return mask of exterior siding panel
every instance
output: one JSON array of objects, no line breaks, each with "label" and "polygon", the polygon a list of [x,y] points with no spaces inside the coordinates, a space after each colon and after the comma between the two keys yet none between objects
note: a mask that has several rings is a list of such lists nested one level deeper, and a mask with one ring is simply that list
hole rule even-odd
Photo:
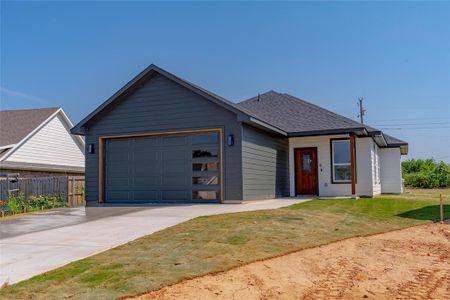
[{"label": "exterior siding panel", "polygon": [[23,144],[4,161],[9,162],[16,162],[42,164],[62,166],[84,167],[84,155],[83,150],[75,139],[70,133],[70,129],[61,116],[57,114]]},{"label": "exterior siding panel", "polygon": [[286,138],[272,136],[258,129],[243,124],[242,159],[243,181],[243,200],[266,199],[289,195],[289,158],[288,139]]},{"label": "exterior siding panel", "polygon": [[[98,176],[99,172],[98,165],[98,136],[121,135],[154,132],[179,131],[196,129],[223,128],[223,136],[224,140],[229,135],[234,135],[235,145],[229,146],[223,141],[224,200],[242,200],[242,173],[236,170],[241,170],[241,126],[235,114],[217,105],[159,74],[156,74],[140,88],[117,103],[107,108],[87,125],[88,132],[86,136],[86,199],[92,203],[98,203]],[[94,154],[88,154],[89,144],[94,144],[96,150]]]}]

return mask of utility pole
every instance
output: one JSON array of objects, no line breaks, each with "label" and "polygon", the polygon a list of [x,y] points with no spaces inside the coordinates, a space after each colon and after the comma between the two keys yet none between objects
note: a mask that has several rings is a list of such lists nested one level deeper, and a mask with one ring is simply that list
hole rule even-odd
[{"label": "utility pole", "polygon": [[364,121],[363,118],[365,114],[366,111],[363,106],[363,102],[364,98],[363,97],[359,97],[358,99],[359,113],[358,117],[360,118],[360,121],[363,125]]}]

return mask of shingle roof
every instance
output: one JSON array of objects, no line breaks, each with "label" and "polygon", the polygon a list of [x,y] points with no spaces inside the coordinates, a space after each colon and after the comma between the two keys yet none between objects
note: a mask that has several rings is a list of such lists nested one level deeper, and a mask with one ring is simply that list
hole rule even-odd
[{"label": "shingle roof", "polygon": [[260,95],[238,103],[238,106],[247,110],[260,119],[289,133],[300,132],[318,131],[338,129],[347,129],[362,128],[367,127],[360,123],[332,112],[323,108],[290,95],[273,91],[269,91]]},{"label": "shingle roof", "polygon": [[0,111],[0,147],[19,143],[24,138],[37,127],[45,121],[49,117],[60,108],[43,108],[41,109],[10,110],[4,110]]},{"label": "shingle roof", "polygon": [[397,146],[408,145],[408,143],[404,141],[397,138],[391,136],[384,133],[383,134],[384,136],[388,144],[388,145],[393,146]]},{"label": "shingle roof", "polygon": [[[365,129],[370,133],[380,132],[382,131],[330,111],[318,106],[288,94],[274,91],[270,91],[260,95],[238,103],[238,106],[258,118],[291,134],[300,133],[309,133],[347,129]],[[388,146],[395,146],[408,145],[403,141],[383,133],[387,142]]]}]

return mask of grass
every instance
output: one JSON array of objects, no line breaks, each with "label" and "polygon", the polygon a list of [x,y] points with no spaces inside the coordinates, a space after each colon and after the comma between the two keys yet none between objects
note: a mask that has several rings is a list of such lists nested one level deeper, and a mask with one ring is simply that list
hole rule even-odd
[{"label": "grass", "polygon": [[[316,200],[280,209],[230,214],[196,218],[91,257],[71,263],[65,266],[10,286],[3,287],[0,291],[0,299],[59,299],[64,297],[78,299],[111,299],[141,293],[189,278],[225,270],[247,263],[268,258],[350,237],[374,234],[426,223],[439,217],[438,196],[441,191],[431,190],[416,190],[400,195],[384,195],[377,198]],[[450,218],[450,189],[442,190],[445,195],[446,202],[445,211],[446,217]]]}]

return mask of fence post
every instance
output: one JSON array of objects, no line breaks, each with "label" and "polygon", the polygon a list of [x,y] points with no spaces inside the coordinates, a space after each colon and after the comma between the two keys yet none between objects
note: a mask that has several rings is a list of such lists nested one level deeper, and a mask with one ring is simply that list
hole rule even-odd
[{"label": "fence post", "polygon": [[443,224],[444,222],[443,206],[443,197],[441,192],[440,195],[440,223]]}]

